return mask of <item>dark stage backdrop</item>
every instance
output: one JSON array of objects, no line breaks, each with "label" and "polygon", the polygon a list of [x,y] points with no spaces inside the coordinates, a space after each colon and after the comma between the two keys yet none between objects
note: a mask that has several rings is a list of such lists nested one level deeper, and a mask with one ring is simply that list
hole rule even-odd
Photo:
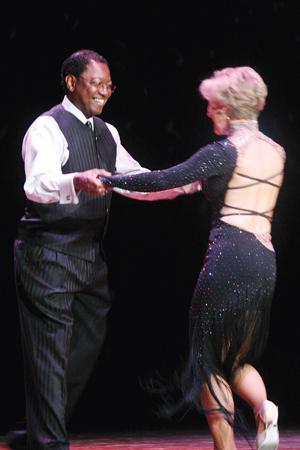
[{"label": "dark stage backdrop", "polygon": [[[269,97],[260,121],[262,131],[283,145],[287,152],[286,178],[274,220],[274,244],[278,253],[278,283],[272,311],[271,332],[268,348],[260,365],[272,399],[280,405],[281,424],[299,424],[300,392],[299,381],[300,369],[299,345],[300,339],[299,304],[299,153],[300,133],[299,100],[300,34],[299,2],[285,1],[229,1],[223,2],[197,2],[198,6],[185,2],[179,6],[148,6],[132,7],[127,3],[96,2],[72,8],[41,3],[35,10],[12,10],[1,17],[1,111],[0,134],[2,164],[1,169],[1,326],[1,378],[0,389],[1,409],[0,432],[5,432],[23,415],[24,401],[18,318],[14,288],[12,248],[17,222],[22,214],[24,177],[20,151],[23,134],[35,117],[63,99],[59,76],[62,60],[76,49],[90,48],[100,52],[109,60],[113,79],[118,87],[101,116],[118,128],[123,144],[133,156],[150,169],[167,167],[183,160],[213,138],[211,123],[205,114],[206,105],[197,92],[198,83],[215,69],[238,65],[250,65],[262,75],[269,87]],[[115,194],[111,211],[110,226],[106,241],[113,303],[106,345],[86,391],[76,411],[72,425],[73,430],[105,431],[109,429],[130,430],[151,427],[165,427],[171,424],[157,418],[153,411],[159,399],[150,395],[140,386],[145,379],[156,372],[167,378],[181,363],[187,344],[187,318],[189,303],[206,247],[209,208],[201,194],[160,202],[140,202],[120,197]],[[179,423],[171,426],[194,426],[205,422],[190,413]]]}]

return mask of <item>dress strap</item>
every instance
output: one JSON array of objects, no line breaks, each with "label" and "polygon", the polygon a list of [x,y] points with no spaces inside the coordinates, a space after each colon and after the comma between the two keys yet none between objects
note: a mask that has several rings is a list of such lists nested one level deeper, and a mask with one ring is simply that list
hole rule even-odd
[{"label": "dress strap", "polygon": [[283,171],[281,171],[265,179],[261,179],[237,172],[236,173],[238,176],[252,180],[256,181],[253,183],[249,183],[244,185],[229,187],[227,188],[232,190],[235,189],[240,189],[256,185],[260,183],[268,184],[274,187],[280,188],[280,186],[272,182],[268,180],[270,180],[283,173]]},{"label": "dress strap", "polygon": [[224,203],[223,206],[226,207],[240,211],[242,212],[231,213],[225,214],[221,214],[221,217],[236,215],[253,215],[260,216],[266,219],[271,223],[272,217],[267,214],[273,211],[273,209],[267,211],[261,212],[256,211],[244,208],[233,206],[229,205]]}]

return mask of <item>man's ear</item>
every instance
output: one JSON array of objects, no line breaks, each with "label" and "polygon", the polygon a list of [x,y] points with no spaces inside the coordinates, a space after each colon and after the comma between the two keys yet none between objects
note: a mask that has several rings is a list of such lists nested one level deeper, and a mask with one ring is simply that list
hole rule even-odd
[{"label": "man's ear", "polygon": [[65,78],[65,83],[69,92],[73,92],[75,88],[77,80],[75,76],[71,74],[67,74]]}]

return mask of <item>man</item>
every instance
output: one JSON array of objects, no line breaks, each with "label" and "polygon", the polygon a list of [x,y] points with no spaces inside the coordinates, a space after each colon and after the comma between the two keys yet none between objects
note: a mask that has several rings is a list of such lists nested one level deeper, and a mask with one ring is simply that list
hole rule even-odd
[{"label": "man", "polygon": [[[107,269],[102,243],[106,230],[110,204],[111,192],[104,196],[99,176],[111,172],[126,173],[134,171],[146,171],[127,152],[122,145],[116,128],[97,117],[114,91],[108,64],[105,58],[92,50],[80,50],[68,57],[62,64],[61,77],[65,92],[64,101],[36,119],[25,134],[22,150],[26,176],[24,188],[27,199],[25,214],[21,219],[15,247],[15,257],[16,285],[19,303],[25,375],[27,433],[23,435],[30,449],[69,449],[66,425],[76,403],[88,380],[105,338],[107,314],[110,308],[110,299],[107,278]],[[170,199],[199,190],[199,183],[152,194],[131,193],[119,190],[121,194],[144,200]],[[10,448],[18,448],[17,441],[13,437]]]}]

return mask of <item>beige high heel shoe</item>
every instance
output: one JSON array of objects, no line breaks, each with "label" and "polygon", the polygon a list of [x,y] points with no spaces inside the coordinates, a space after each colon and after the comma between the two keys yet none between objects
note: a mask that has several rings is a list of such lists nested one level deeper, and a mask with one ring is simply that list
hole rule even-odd
[{"label": "beige high heel shoe", "polygon": [[256,444],[257,450],[277,450],[279,443],[279,434],[277,422],[278,420],[278,408],[272,401],[265,400],[262,404],[260,409],[257,415],[260,420],[264,422],[264,429],[257,433]]}]

